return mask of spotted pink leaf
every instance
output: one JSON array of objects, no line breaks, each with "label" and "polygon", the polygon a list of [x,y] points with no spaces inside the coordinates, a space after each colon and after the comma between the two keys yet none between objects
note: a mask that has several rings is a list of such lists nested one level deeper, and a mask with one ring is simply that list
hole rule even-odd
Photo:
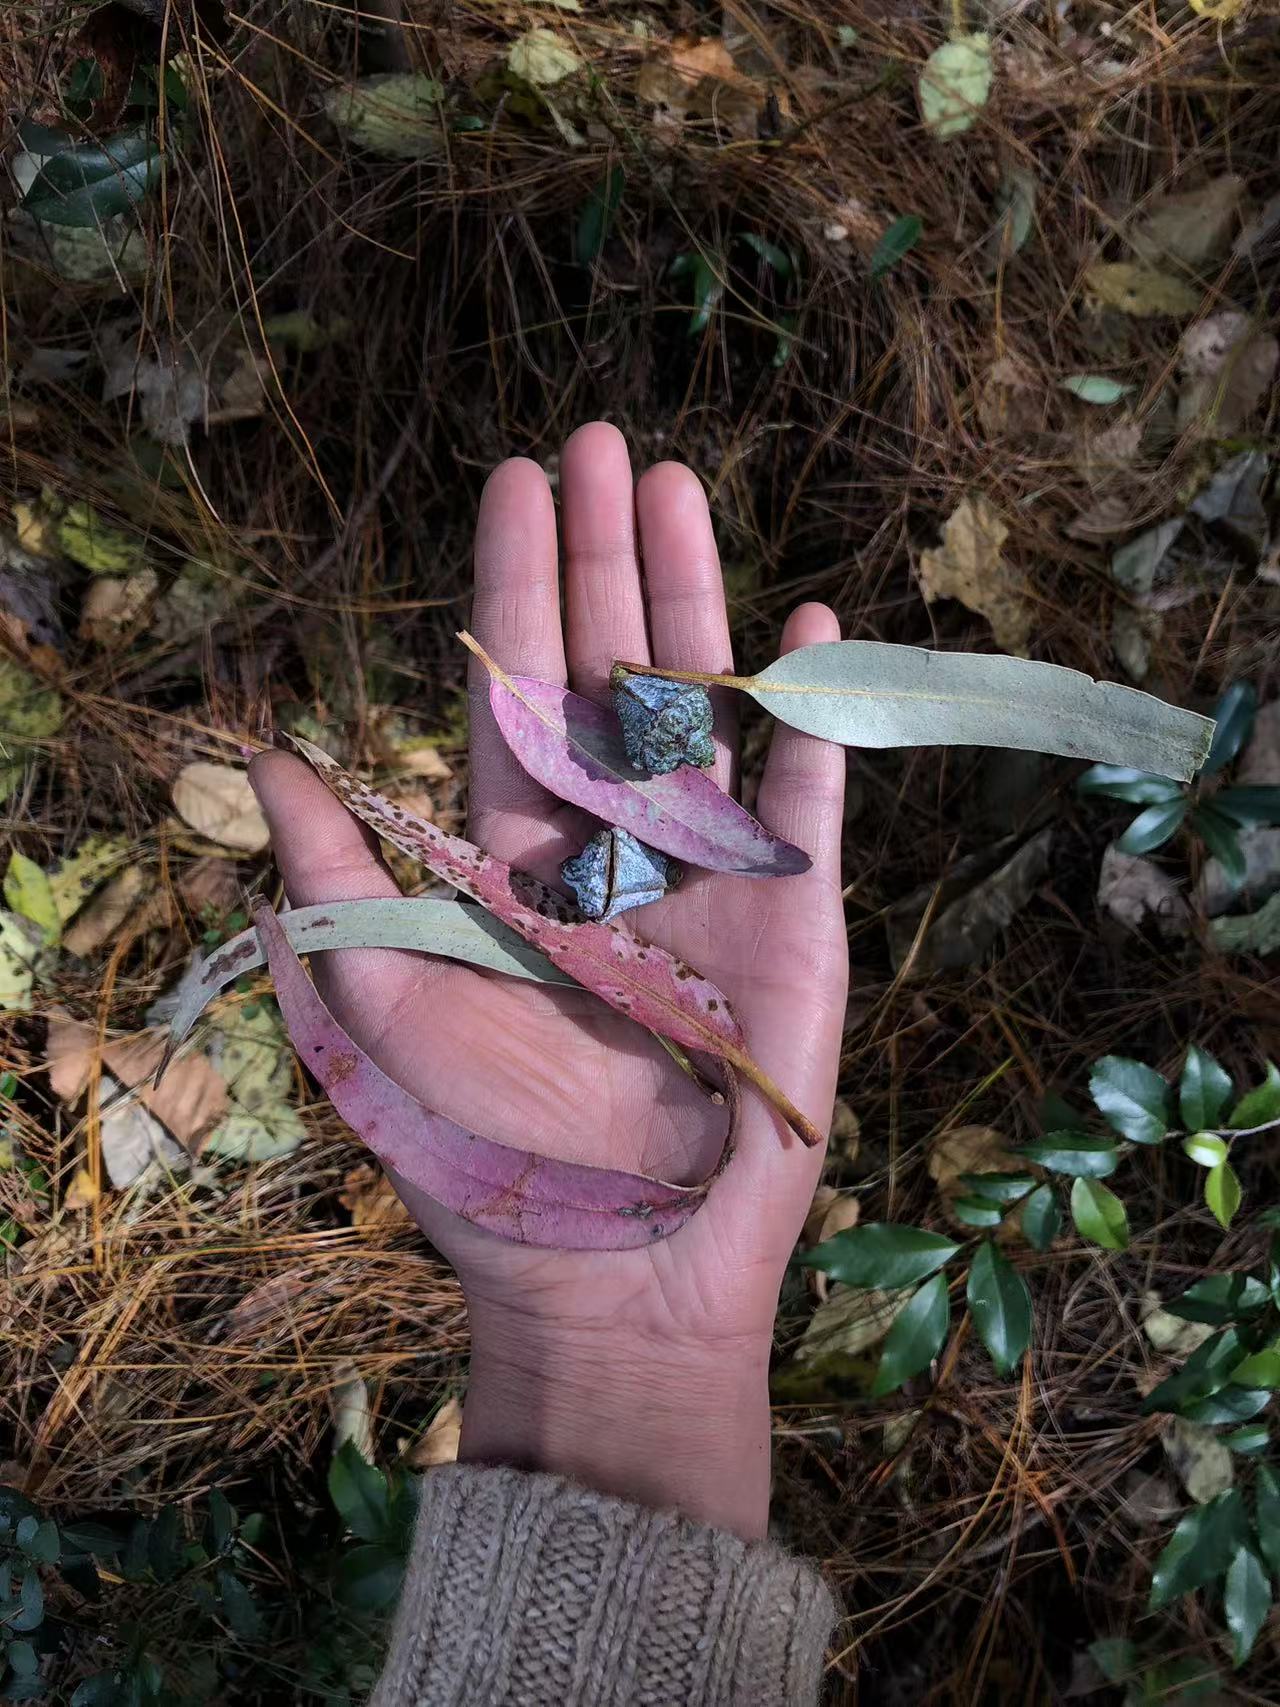
[{"label": "spotted pink leaf", "polygon": [[722,991],[666,949],[639,940],[620,924],[587,921],[561,895],[464,839],[450,835],[347,774],[321,749],[295,735],[292,740],[341,803],[382,837],[490,911],[576,981],[623,1014],[687,1050],[717,1056],[749,1079],[807,1145],[821,1144],[825,1137],[746,1052],[744,1034]]},{"label": "spotted pink leaf", "polygon": [[803,850],[772,834],[703,771],[685,764],[669,774],[648,776],[629,762],[615,715],[566,688],[532,678],[507,675],[467,633],[459,636],[490,672],[490,703],[503,738],[526,771],[547,790],[679,861],[716,871],[754,877],[785,877],[808,871],[812,861]]},{"label": "spotted pink leaf", "polygon": [[[383,1072],[334,1019],[306,973],[272,909],[261,898],[254,905],[254,921],[265,950],[281,1011],[295,1048],[345,1121],[389,1169],[465,1219],[516,1243],[565,1250],[621,1250],[646,1246],[676,1231],[702,1206],[710,1181],[685,1188],[620,1171],[558,1161],[477,1136],[433,1112]],[[729,1154],[736,1103],[736,1082],[730,1073],[725,1080],[731,1122],[718,1174]]]}]

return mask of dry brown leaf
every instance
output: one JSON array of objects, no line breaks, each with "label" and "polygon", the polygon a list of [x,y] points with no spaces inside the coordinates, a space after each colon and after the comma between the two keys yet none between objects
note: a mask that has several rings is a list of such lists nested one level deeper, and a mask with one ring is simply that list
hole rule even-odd
[{"label": "dry brown leaf", "polygon": [[989,621],[997,644],[1006,652],[1025,657],[1033,626],[1024,578],[1001,557],[1001,549],[1009,531],[986,497],[964,498],[942,527],[943,546],[921,552],[918,573],[925,600],[931,603],[940,598],[955,598]]},{"label": "dry brown leaf", "polygon": [[102,1158],[111,1186],[121,1190],[136,1183],[144,1172],[155,1162],[166,1172],[189,1167],[190,1159],[186,1151],[171,1138],[142,1104],[141,1100],[104,1072],[99,1081],[99,1140]]},{"label": "dry brown leaf", "polygon": [[451,1397],[437,1411],[426,1431],[410,1448],[405,1457],[406,1464],[416,1472],[457,1462],[463,1415],[462,1407],[457,1397]]},{"label": "dry brown leaf", "polygon": [[706,76],[726,81],[735,78],[737,73],[733,58],[719,37],[684,37],[675,39],[667,53],[644,61],[637,74],[636,95],[642,101],[683,112],[696,85]]},{"label": "dry brown leaf", "polygon": [[353,1226],[357,1228],[413,1226],[412,1218],[387,1177],[381,1170],[363,1162],[349,1171],[343,1179],[343,1190],[338,1199],[339,1203],[351,1213]]},{"label": "dry brown leaf", "polygon": [[1176,418],[1179,432],[1191,429],[1217,438],[1238,434],[1266,396],[1275,379],[1280,357],[1280,344],[1272,334],[1258,330],[1248,315],[1228,308],[1206,317],[1182,336],[1179,363],[1180,386]]},{"label": "dry brown leaf", "polygon": [[829,1143],[841,1157],[848,1161],[856,1159],[860,1143],[860,1119],[846,1099],[838,1097],[834,1103],[829,1135]]},{"label": "dry brown leaf", "polygon": [[[808,1243],[820,1244],[836,1235],[857,1225],[860,1217],[860,1200],[852,1194],[819,1187],[805,1225],[805,1236]],[[811,1289],[821,1302],[826,1299],[832,1283],[829,1275],[817,1270],[808,1270],[807,1275]],[[820,1204],[820,1193],[829,1195]]]},{"label": "dry brown leaf", "polygon": [[354,1363],[348,1358],[335,1363],[333,1371],[333,1384],[330,1390],[330,1405],[334,1426],[334,1453],[349,1441],[365,1461],[372,1464],[375,1454],[374,1438],[367,1386]]},{"label": "dry brown leaf", "polygon": [[1226,253],[1240,221],[1240,209],[1245,187],[1243,178],[1227,173],[1196,189],[1159,197],[1150,203],[1126,234],[1126,241],[1143,262],[1153,265],[1165,259],[1198,270]]},{"label": "dry brown leaf", "polygon": [[225,847],[249,853],[261,851],[269,845],[270,833],[245,771],[201,760],[184,766],[173,786],[173,802],[180,816],[194,830]]},{"label": "dry brown leaf", "polygon": [[1215,1330],[1208,1324],[1187,1321],[1164,1310],[1160,1295],[1152,1290],[1143,1294],[1140,1306],[1140,1318],[1144,1332],[1154,1348],[1177,1358],[1188,1357],[1211,1337]]},{"label": "dry brown leaf", "polygon": [[196,860],[178,881],[177,888],[185,904],[198,916],[208,907],[219,917],[241,900],[241,888],[234,870],[221,859],[206,856]]},{"label": "dry brown leaf", "polygon": [[81,637],[92,641],[100,647],[109,648],[134,629],[142,618],[158,588],[158,576],[154,570],[145,568],[124,577],[97,576],[90,583],[83,602],[79,627]]},{"label": "dry brown leaf", "polygon": [[311,1278],[311,1270],[300,1268],[270,1278],[251,1288],[228,1313],[222,1326],[223,1337],[233,1339],[249,1335],[268,1323],[288,1322],[288,1308],[292,1300],[306,1290]]},{"label": "dry brown leaf", "polygon": [[1188,906],[1175,880],[1149,859],[1125,854],[1113,842],[1104,852],[1099,875],[1097,898],[1102,909],[1128,930],[1137,932],[1149,921],[1154,923],[1162,935],[1172,936],[1184,933],[1191,922]]},{"label": "dry brown leaf", "polygon": [[978,391],[976,407],[979,420],[986,436],[1021,438],[1043,432],[1046,425],[1049,390],[1031,370],[1006,354],[996,359],[987,372]]},{"label": "dry brown leaf", "polygon": [[1201,304],[1201,293],[1173,275],[1142,263],[1096,263],[1086,270],[1084,281],[1089,292],[1103,305],[1136,317],[1163,317],[1186,318],[1197,312]]},{"label": "dry brown leaf", "polygon": [[152,894],[156,879],[155,869],[133,865],[113,878],[82,912],[63,937],[63,949],[76,957],[87,958],[108,941],[115,938],[125,923],[140,911],[143,898],[165,900]]},{"label": "dry brown leaf", "polygon": [[[168,1033],[155,1029],[127,1039],[106,1041],[102,1054],[103,1065],[127,1087],[138,1089],[138,1101],[191,1151],[227,1112],[229,1101],[225,1083],[206,1058],[199,1054],[184,1055],[171,1064],[158,1090],[148,1083],[165,1051]],[[51,1087],[62,1102],[76,1102],[88,1086],[96,1045],[96,1028],[55,1009],[49,1017],[46,1055]]]},{"label": "dry brown leaf", "polygon": [[1121,537],[1132,533],[1136,525],[1132,498],[1118,493],[1113,493],[1102,498],[1075,517],[1065,530],[1068,537],[1087,540],[1103,540]]},{"label": "dry brown leaf", "polygon": [[911,1288],[889,1291],[841,1287],[816,1309],[794,1354],[794,1362],[801,1367],[853,1359],[882,1340],[911,1296]]},{"label": "dry brown leaf", "polygon": [[269,363],[244,346],[237,349],[230,373],[216,388],[217,403],[211,403],[207,417],[207,426],[212,427],[260,417],[264,412],[268,397],[275,386],[274,374]]}]

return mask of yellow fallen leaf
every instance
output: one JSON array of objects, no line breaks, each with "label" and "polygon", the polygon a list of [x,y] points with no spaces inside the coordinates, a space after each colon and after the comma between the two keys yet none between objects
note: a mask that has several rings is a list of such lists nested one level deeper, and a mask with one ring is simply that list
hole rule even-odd
[{"label": "yellow fallen leaf", "polygon": [[1188,0],[1192,10],[1200,16],[1219,22],[1230,22],[1242,13],[1249,0]]},{"label": "yellow fallen leaf", "polygon": [[229,766],[197,760],[183,768],[173,786],[174,806],[186,823],[210,840],[232,849],[245,852],[259,852],[269,844],[270,833],[245,771]]},{"label": "yellow fallen leaf", "polygon": [[410,1468],[419,1471],[456,1462],[458,1455],[463,1414],[459,1400],[454,1397],[447,1400],[437,1411],[426,1431],[410,1448],[404,1459]]},{"label": "yellow fallen leaf", "polygon": [[59,916],[63,923],[73,918],[97,886],[128,858],[130,843],[124,838],[105,835],[95,835],[87,838],[74,852],[51,867],[48,875],[50,887]]},{"label": "yellow fallen leaf", "polygon": [[1156,268],[1137,263],[1095,263],[1084,274],[1085,285],[1095,298],[1104,305],[1137,317],[1163,317],[1186,318],[1197,312],[1201,304],[1201,293],[1179,279]]},{"label": "yellow fallen leaf", "polygon": [[81,1210],[90,1208],[100,1195],[99,1190],[86,1168],[81,1167],[77,1169],[64,1198],[64,1207],[71,1210]]},{"label": "yellow fallen leaf", "polygon": [[3,882],[4,899],[12,910],[35,925],[41,931],[45,945],[56,944],[61,934],[61,918],[51,889],[49,877],[38,864],[15,849],[11,854]]},{"label": "yellow fallen leaf", "polygon": [[52,557],[57,556],[58,544],[48,518],[38,506],[28,501],[16,501],[13,506],[13,511],[17,543],[25,551],[35,556]]},{"label": "yellow fallen leaf", "polygon": [[0,1012],[27,1012],[31,1011],[35,969],[42,950],[42,935],[39,928],[15,913],[0,910]]},{"label": "yellow fallen leaf", "polygon": [[506,64],[511,73],[537,89],[555,85],[581,68],[583,63],[580,55],[555,32],[546,28],[534,28],[527,31],[510,45]]},{"label": "yellow fallen leaf", "polygon": [[997,644],[1006,652],[1025,657],[1032,633],[1032,615],[1025,580],[1000,554],[1009,530],[986,497],[964,498],[942,527],[942,547],[922,552],[919,562],[919,579],[927,602],[953,597],[989,621]]},{"label": "yellow fallen leaf", "polygon": [[941,141],[970,130],[989,97],[993,74],[992,58],[989,38],[983,32],[953,38],[934,51],[925,63],[919,82],[919,102],[924,123]]}]

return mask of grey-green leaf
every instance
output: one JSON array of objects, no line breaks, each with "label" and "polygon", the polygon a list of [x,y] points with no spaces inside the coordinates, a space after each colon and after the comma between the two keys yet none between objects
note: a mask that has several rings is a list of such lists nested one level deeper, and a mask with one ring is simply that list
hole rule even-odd
[{"label": "grey-green leaf", "polygon": [[1048,1134],[1021,1147],[1016,1154],[1054,1172],[1093,1178],[1106,1177],[1115,1172],[1120,1154],[1117,1145],[1109,1139],[1068,1131]]},{"label": "grey-green leaf", "polygon": [[1175,800],[1149,806],[1133,820],[1116,843],[1120,852],[1135,857],[1154,851],[1169,841],[1186,818],[1190,806],[1187,800],[1180,798]]},{"label": "grey-green leaf", "polygon": [[1164,1078],[1142,1063],[1127,1057],[1105,1056],[1093,1064],[1089,1083],[1094,1102],[1112,1127],[1129,1141],[1145,1144],[1158,1143],[1169,1129],[1170,1087]]},{"label": "grey-green leaf", "polygon": [[844,1284],[856,1287],[892,1290],[910,1286],[937,1272],[960,1248],[956,1242],[915,1226],[888,1223],[870,1223],[840,1232],[813,1249],[800,1253],[797,1260],[804,1266],[818,1269]]},{"label": "grey-green leaf", "polygon": [[1241,1493],[1233,1487],[1210,1502],[1187,1511],[1155,1564],[1149,1603],[1152,1612],[1224,1575],[1247,1535],[1247,1522]]},{"label": "grey-green leaf", "polygon": [[1255,1490],[1255,1529],[1260,1549],[1273,1574],[1280,1577],[1280,1476],[1271,1465],[1258,1465]]},{"label": "grey-green leaf", "polygon": [[1049,1250],[1061,1227],[1061,1212],[1055,1191],[1049,1185],[1040,1185],[1026,1200],[1022,1207],[1020,1222],[1022,1232],[1034,1249],[1041,1252]]},{"label": "grey-green leaf", "polygon": [[994,1244],[987,1240],[979,1246],[971,1264],[967,1287],[967,1300],[978,1332],[999,1374],[1007,1375],[1017,1366],[1030,1343],[1032,1328],[1032,1301],[1026,1282]]},{"label": "grey-green leaf", "polygon": [[1207,802],[1196,808],[1190,818],[1191,827],[1198,833],[1211,853],[1221,864],[1224,874],[1232,888],[1239,888],[1244,882],[1247,875],[1247,860],[1239,839],[1238,826],[1231,818]]},{"label": "grey-green leaf", "polygon": [[1193,1044],[1188,1050],[1179,1085],[1179,1107],[1184,1126],[1190,1134],[1217,1126],[1232,1091],[1232,1082],[1229,1075],[1212,1054]]},{"label": "grey-green leaf", "polygon": [[1094,795],[1117,799],[1134,804],[1153,804],[1170,802],[1181,798],[1182,791],[1179,784],[1167,778],[1126,766],[1096,764],[1082,774],[1075,785],[1081,795]]},{"label": "grey-green leaf", "polygon": [[96,227],[140,202],[159,177],[162,154],[147,130],[143,128],[90,144],[73,147],[44,162],[21,204],[25,211],[45,223],[84,228]]},{"label": "grey-green leaf", "polygon": [[1247,1660],[1270,1609],[1272,1597],[1271,1584],[1267,1570],[1253,1547],[1246,1543],[1237,1547],[1226,1574],[1223,1601],[1224,1616],[1233,1638],[1234,1666],[1239,1667]]},{"label": "grey-green leaf", "polygon": [[1105,1186],[1095,1179],[1081,1176],[1073,1182],[1070,1204],[1073,1221],[1080,1234],[1106,1249],[1118,1251],[1126,1248],[1129,1241],[1127,1212],[1121,1200]]},{"label": "grey-green leaf", "polygon": [[1073,374],[1060,381],[1061,386],[1082,401],[1095,405],[1112,405],[1134,390],[1134,385],[1119,382],[1109,377],[1095,374]]},{"label": "grey-green leaf", "polygon": [[[279,920],[295,952],[301,954],[355,947],[401,948],[436,954],[516,977],[576,988],[575,981],[482,908],[453,900],[396,897],[300,907],[281,914]],[[170,1026],[171,1048],[182,1042],[209,1001],[241,976],[265,964],[265,953],[252,927],[222,945],[186,975],[179,987]]]},{"label": "grey-green leaf", "polygon": [[883,1396],[928,1367],[941,1349],[948,1331],[950,1312],[947,1282],[945,1274],[936,1274],[919,1288],[896,1318],[887,1336],[872,1390],[872,1396]]},{"label": "grey-green leaf", "polygon": [[966,744],[1044,752],[1137,767],[1184,780],[1194,774],[1208,750],[1213,722],[1125,686],[1099,681],[1061,667],[1007,656],[936,652],[870,641],[841,641],[800,647],[740,684],[775,717],[807,733],[847,745],[872,748]]}]

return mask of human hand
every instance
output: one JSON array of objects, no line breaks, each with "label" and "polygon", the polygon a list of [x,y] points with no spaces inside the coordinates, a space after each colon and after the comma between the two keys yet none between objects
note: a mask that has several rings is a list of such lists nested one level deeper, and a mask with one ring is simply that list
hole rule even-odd
[{"label": "human hand", "polygon": [[[426,1234],[456,1265],[470,1308],[473,1347],[460,1456],[557,1471],[602,1491],[688,1514],[748,1536],[764,1533],[768,1501],[768,1358],[779,1286],[821,1170],[822,1151],[807,1151],[746,1086],[733,1160],[697,1214],[671,1238],[631,1253],[560,1252],[513,1245],[464,1222],[400,1180],[396,1187]],[[652,1036],[587,994],[544,988],[403,951],[347,950],[318,958],[314,975],[337,1019],[386,1072],[438,1113],[479,1134],[559,1157],[688,1183],[709,1173],[723,1143],[724,1113],[685,1077]],[[506,671],[560,682],[607,704],[613,659],[719,672],[733,669],[722,581],[707,504],[695,475],[675,463],[653,466],[634,489],[625,441],[612,426],[594,422],[568,440],[561,461],[566,623],[560,617],[555,506],[542,470],[524,459],[501,464],[486,485],[477,522],[473,634]],[[755,806],[766,827],[809,852],[814,866],[802,877],[756,880],[691,871],[674,893],[626,921],[638,933],[683,957],[730,996],[755,1059],[821,1130],[829,1126],[845,1006],[848,962],[839,873],[844,751],[778,724]],[[399,894],[371,839],[300,759],[269,752],[251,767],[291,902],[301,905]],[[536,785],[505,746],[488,708],[488,673],[471,659],[470,839],[507,862],[559,886],[559,862],[582,846],[595,824]],[[781,650],[840,637],[832,612],[806,604],[785,625]],[[716,703],[717,782],[735,787],[737,750],[733,695]]]}]

